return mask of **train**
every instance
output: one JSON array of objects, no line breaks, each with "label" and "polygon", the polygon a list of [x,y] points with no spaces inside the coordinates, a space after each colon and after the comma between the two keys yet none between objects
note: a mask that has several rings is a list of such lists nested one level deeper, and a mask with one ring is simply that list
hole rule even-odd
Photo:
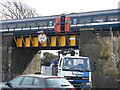
[{"label": "train", "polygon": [[115,30],[118,30],[120,22],[119,13],[120,15],[120,10],[118,9],[112,9],[108,10],[93,11],[89,12],[75,13],[65,14],[49,16],[45,16],[30,18],[20,19],[8,20],[4,20],[0,21],[0,23],[2,26],[0,32],[15,32],[22,33],[22,32],[26,33],[33,32],[37,33],[38,32],[42,32],[47,34],[48,33],[70,33],[79,32],[86,29],[87,30],[92,30],[96,29],[96,30],[100,28],[104,28],[104,31],[107,28],[112,27],[114,31]]}]

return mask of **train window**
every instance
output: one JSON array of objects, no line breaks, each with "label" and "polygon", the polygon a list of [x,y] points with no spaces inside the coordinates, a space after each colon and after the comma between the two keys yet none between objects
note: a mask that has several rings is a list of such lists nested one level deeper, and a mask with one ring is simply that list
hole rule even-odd
[{"label": "train window", "polygon": [[53,24],[53,22],[51,21],[49,21],[49,26],[52,26]]},{"label": "train window", "polygon": [[23,26],[27,28],[28,26],[28,24],[27,23],[23,24],[26,26]]},{"label": "train window", "polygon": [[15,24],[16,29],[17,28],[17,24]]},{"label": "train window", "polygon": [[104,22],[105,21],[105,17],[94,17],[94,22]]},{"label": "train window", "polygon": [[38,23],[36,21],[35,26],[38,26]]},{"label": "train window", "polygon": [[9,27],[6,25],[2,25],[2,29],[7,29]]},{"label": "train window", "polygon": [[108,21],[117,21],[118,20],[118,16],[116,15],[111,15],[113,16],[108,16]]},{"label": "train window", "polygon": [[38,22],[38,24],[40,27],[47,26],[47,23],[45,22]]},{"label": "train window", "polygon": [[27,27],[26,26],[26,24],[24,23],[19,23],[18,25],[17,23],[17,28]]},{"label": "train window", "polygon": [[77,24],[77,19],[73,19],[73,23],[74,25]]},{"label": "train window", "polygon": [[56,23],[56,25],[60,25],[60,21],[59,19]]},{"label": "train window", "polygon": [[34,27],[36,26],[36,23],[35,22],[31,22],[26,24],[28,25],[26,26],[31,27],[29,26]]},{"label": "train window", "polygon": [[82,24],[90,23],[91,22],[91,18],[81,18],[80,21],[81,25]]},{"label": "train window", "polygon": [[44,23],[44,26],[47,26],[47,23]]},{"label": "train window", "polygon": [[9,24],[8,27],[9,28],[11,29],[15,27],[17,25],[13,24]]},{"label": "train window", "polygon": [[65,24],[68,24],[68,20],[65,20]]}]

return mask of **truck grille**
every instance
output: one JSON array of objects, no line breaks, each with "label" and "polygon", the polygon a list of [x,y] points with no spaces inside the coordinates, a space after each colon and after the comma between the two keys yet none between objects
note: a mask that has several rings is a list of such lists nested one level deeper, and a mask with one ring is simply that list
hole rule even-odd
[{"label": "truck grille", "polygon": [[74,77],[70,76],[66,76],[64,77],[68,80],[89,80],[89,77]]},{"label": "truck grille", "polygon": [[[76,88],[84,87],[86,84],[86,82],[89,82],[89,77],[79,77],[69,76],[65,76],[66,79]],[[78,80],[78,81],[77,82],[77,80]],[[80,80],[80,81],[79,82],[79,80]]]}]

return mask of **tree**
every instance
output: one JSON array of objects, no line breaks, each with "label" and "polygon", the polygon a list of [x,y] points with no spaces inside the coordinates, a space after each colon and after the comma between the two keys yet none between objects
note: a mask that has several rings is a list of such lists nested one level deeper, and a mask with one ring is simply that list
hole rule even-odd
[{"label": "tree", "polygon": [[0,13],[2,16],[1,15],[2,19],[1,17],[2,20],[12,19],[16,19],[29,18],[38,16],[38,13],[37,15],[36,10],[31,7],[30,7],[25,4],[21,2],[13,1],[9,2],[11,1],[7,1],[4,3],[0,3],[1,7]]},{"label": "tree", "polygon": [[48,52],[44,52],[43,55],[42,60],[41,58],[42,64],[42,65],[46,66],[50,66],[51,60],[57,60],[58,56],[57,58],[57,55],[53,55],[53,54]]}]

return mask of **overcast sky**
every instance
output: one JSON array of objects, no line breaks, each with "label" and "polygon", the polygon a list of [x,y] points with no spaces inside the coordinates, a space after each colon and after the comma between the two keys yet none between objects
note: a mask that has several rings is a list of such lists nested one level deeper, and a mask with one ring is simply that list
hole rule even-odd
[{"label": "overcast sky", "polygon": [[[99,10],[114,9],[118,8],[118,3],[120,0],[17,0],[15,1],[20,1],[36,9],[36,10],[40,15],[44,16],[53,15],[65,13],[67,14],[69,13],[78,12],[76,13],[81,12],[94,11]],[[0,0],[0,2],[4,2],[7,0]],[[8,0],[11,1],[13,0]]]}]

